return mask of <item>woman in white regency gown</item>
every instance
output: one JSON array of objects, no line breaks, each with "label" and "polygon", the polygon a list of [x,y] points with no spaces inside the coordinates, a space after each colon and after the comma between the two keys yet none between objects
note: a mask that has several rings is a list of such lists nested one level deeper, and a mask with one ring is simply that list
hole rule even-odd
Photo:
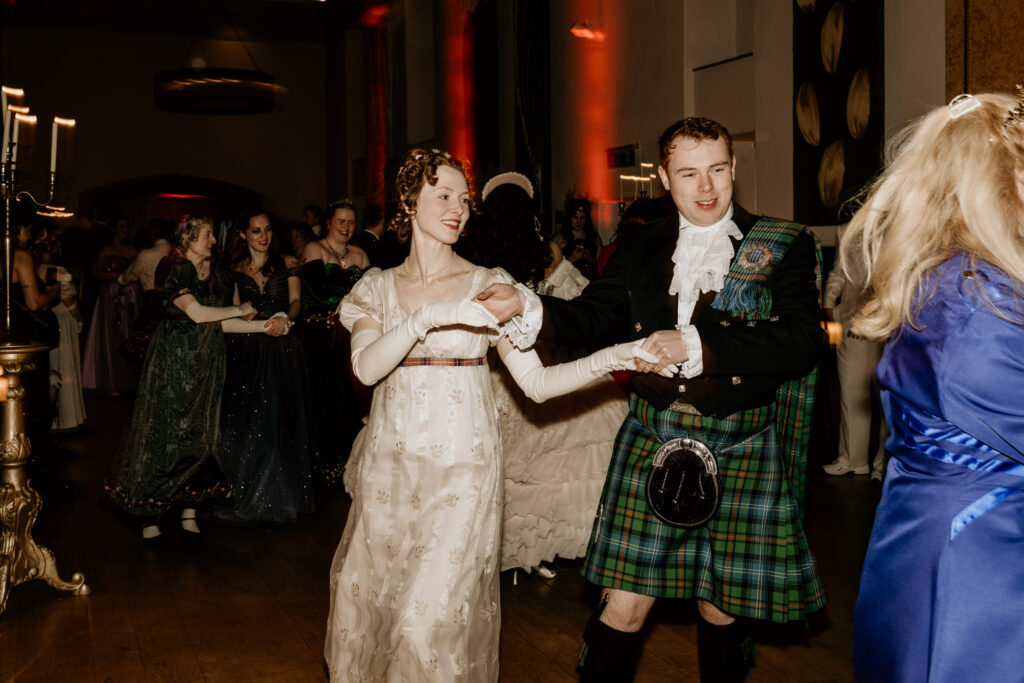
[{"label": "woman in white regency gown", "polygon": [[480,268],[455,255],[451,248],[468,219],[470,193],[461,165],[444,152],[415,149],[407,153],[397,179],[401,210],[413,233],[409,258],[395,269],[368,271],[340,304],[341,322],[352,331],[352,366],[359,380],[376,386],[367,423],[351,458],[345,480],[354,499],[331,571],[331,605],[324,656],[332,679],[347,681],[497,681],[500,619],[498,572],[502,501],[501,459],[496,412],[485,355],[489,346],[497,343],[500,357],[527,394],[537,401],[582,387],[610,370],[632,366],[641,346],[638,342],[611,347],[573,363],[543,368],[535,352],[516,349],[529,347],[539,327],[539,301],[531,300],[525,320],[513,320],[500,329],[486,309],[468,298],[494,282],[512,282],[504,270]]}]

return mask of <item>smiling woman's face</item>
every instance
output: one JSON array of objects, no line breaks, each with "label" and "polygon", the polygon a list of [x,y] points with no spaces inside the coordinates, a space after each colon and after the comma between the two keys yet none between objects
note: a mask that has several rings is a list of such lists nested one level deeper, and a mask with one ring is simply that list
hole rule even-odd
[{"label": "smiling woman's face", "polygon": [[250,218],[248,227],[243,234],[246,242],[250,250],[254,252],[264,253],[268,251],[270,246],[272,235],[272,228],[268,217],[264,213]]},{"label": "smiling woman's face", "polygon": [[437,168],[437,185],[424,184],[417,197],[412,223],[415,229],[445,244],[453,244],[458,238],[468,219],[470,212],[469,204],[470,198],[468,184],[464,175],[453,167],[442,165]]}]

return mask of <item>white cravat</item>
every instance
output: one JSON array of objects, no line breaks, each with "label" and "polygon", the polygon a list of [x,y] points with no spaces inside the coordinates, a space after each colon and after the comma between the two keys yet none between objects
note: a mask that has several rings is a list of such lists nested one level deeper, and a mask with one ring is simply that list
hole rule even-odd
[{"label": "white cravat", "polygon": [[672,259],[674,266],[669,293],[677,295],[677,328],[682,332],[690,353],[688,361],[682,364],[680,370],[685,377],[693,377],[702,372],[702,357],[699,336],[690,323],[696,302],[702,293],[721,290],[735,252],[731,238],[742,239],[742,233],[732,219],[733,209],[732,205],[720,221],[710,226],[694,226],[680,214],[680,232]]}]

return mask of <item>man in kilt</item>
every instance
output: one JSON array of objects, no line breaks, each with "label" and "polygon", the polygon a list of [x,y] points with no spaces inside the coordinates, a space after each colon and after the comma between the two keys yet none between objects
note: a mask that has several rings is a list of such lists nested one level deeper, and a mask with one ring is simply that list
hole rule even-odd
[{"label": "man in kilt", "polygon": [[[674,123],[661,135],[659,176],[679,212],[624,235],[604,274],[570,302],[544,297],[545,326],[553,328],[556,342],[575,347],[614,337],[648,338],[644,348],[659,357],[657,365],[637,360],[629,413],[619,432],[584,566],[586,579],[604,587],[601,604],[586,627],[580,649],[581,681],[630,681],[642,644],[640,630],[656,598],[695,598],[699,604],[698,653],[702,681],[741,681],[748,672],[751,645],[743,621],[800,622],[827,602],[817,567],[804,535],[801,514],[810,415],[821,339],[820,247],[805,226],[749,214],[732,201],[735,166],[732,139],[724,125],[693,116]],[[689,528],[671,525],[655,514],[647,498],[647,482],[655,455],[664,442],[681,437],[699,440],[716,456],[721,502],[706,524]],[[501,320],[519,313],[527,303],[505,288],[491,288],[478,297]]]}]

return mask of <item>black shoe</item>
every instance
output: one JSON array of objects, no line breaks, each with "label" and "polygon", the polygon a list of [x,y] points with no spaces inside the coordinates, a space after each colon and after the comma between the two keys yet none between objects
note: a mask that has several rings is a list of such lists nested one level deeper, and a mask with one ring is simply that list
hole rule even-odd
[{"label": "black shoe", "polygon": [[184,524],[187,521],[192,521],[197,523],[195,514],[190,516],[181,518],[181,527],[183,534],[183,538],[190,542],[196,542],[201,541],[202,537],[201,531],[194,531],[186,528]]},{"label": "black shoe", "polygon": [[698,619],[698,654],[701,683],[742,683],[749,669],[754,666],[752,640],[742,620],[737,620],[730,624],[722,626],[713,625],[702,619]]},{"label": "black shoe", "polygon": [[[153,549],[160,547],[163,543],[163,537],[162,533],[158,533],[156,536],[148,537],[142,536],[141,538],[144,548]],[[143,525],[143,531],[150,526],[155,526],[159,529],[158,525]]]}]

